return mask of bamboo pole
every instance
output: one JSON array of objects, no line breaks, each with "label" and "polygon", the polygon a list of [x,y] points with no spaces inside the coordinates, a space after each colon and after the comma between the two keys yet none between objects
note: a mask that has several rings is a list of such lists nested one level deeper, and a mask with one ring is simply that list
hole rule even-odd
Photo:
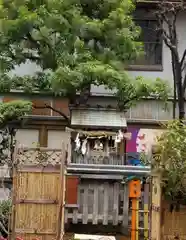
[{"label": "bamboo pole", "polygon": [[19,176],[16,174],[18,174],[17,169],[17,162],[16,162],[18,150],[18,142],[15,146],[14,151],[13,158],[12,169],[13,177],[13,181],[12,198],[12,213],[10,227],[11,225],[11,235],[10,239],[13,240],[17,239],[16,238],[16,207],[17,189],[18,185],[17,187],[17,181]]},{"label": "bamboo pole", "polygon": [[66,149],[64,143],[62,143],[62,151],[61,158],[60,175],[60,181],[59,202],[59,206],[58,223],[57,238],[55,239],[59,240],[63,240],[64,236],[64,229],[65,221],[64,223],[65,205],[65,200],[66,182],[66,168],[67,154]]}]

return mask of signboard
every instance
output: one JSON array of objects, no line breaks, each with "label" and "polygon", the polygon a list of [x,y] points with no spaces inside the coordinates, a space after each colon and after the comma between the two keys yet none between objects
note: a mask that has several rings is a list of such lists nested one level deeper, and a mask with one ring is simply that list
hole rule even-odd
[{"label": "signboard", "polygon": [[75,109],[71,110],[71,126],[85,126],[89,127],[93,126],[104,127],[110,127],[125,128],[127,125],[126,121],[125,114],[124,112],[120,112],[112,110],[92,109]]}]

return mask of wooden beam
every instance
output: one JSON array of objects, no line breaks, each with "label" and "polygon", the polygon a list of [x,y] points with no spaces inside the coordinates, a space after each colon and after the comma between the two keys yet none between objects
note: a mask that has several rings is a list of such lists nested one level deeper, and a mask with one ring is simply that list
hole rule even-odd
[{"label": "wooden beam", "polygon": [[43,165],[23,165],[19,166],[17,171],[20,172],[33,172],[37,173],[35,172],[42,173],[40,172],[45,173],[59,173],[60,171],[60,166],[58,165],[52,166],[54,165],[41,166]]},{"label": "wooden beam", "polygon": [[77,204],[65,204],[65,208],[79,208],[79,205]]},{"label": "wooden beam", "polygon": [[42,125],[39,131],[39,146],[42,147],[47,147],[48,145],[48,133],[47,129],[45,125]]},{"label": "wooden beam", "polygon": [[56,232],[48,231],[44,231],[38,230],[37,232],[37,229],[27,229],[23,228],[25,229],[17,228],[15,229],[15,233],[22,234],[32,234],[43,235],[47,235],[45,236],[50,235],[56,235]]},{"label": "wooden beam", "polygon": [[160,240],[161,238],[161,197],[162,193],[161,184],[161,173],[159,172],[154,172],[152,176],[152,201],[151,218],[151,235],[150,239],[153,240]]},{"label": "wooden beam", "polygon": [[58,202],[58,201],[56,198],[55,200],[43,199],[33,200],[35,199],[17,199],[16,202],[16,204],[26,204],[24,203],[29,204],[57,204]]}]

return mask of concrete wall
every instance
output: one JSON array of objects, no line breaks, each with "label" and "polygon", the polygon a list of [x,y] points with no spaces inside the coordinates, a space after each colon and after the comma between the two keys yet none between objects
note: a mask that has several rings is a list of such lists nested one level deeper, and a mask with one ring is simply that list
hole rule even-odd
[{"label": "concrete wall", "polygon": [[16,133],[16,139],[20,144],[25,146],[28,147],[36,147],[39,141],[39,130],[35,129],[18,129]]},{"label": "concrete wall", "polygon": [[63,143],[67,146],[68,152],[69,153],[68,156],[68,162],[72,161],[71,160],[71,145],[70,134],[69,132],[54,130],[48,130],[48,147],[51,148],[58,148],[58,149],[62,148],[62,143]]}]

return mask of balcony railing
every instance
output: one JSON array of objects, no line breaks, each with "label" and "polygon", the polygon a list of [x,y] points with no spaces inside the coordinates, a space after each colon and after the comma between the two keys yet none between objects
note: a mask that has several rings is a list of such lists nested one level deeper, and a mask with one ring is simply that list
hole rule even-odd
[{"label": "balcony railing", "polygon": [[105,153],[94,155],[93,154],[86,156],[84,156],[75,152],[73,152],[71,162],[75,164],[95,164],[114,165],[141,165],[139,153],[126,153],[122,155],[121,154],[113,153],[106,155]]},{"label": "balcony railing", "polygon": [[114,165],[124,165],[125,163],[125,158],[120,155],[115,153],[107,155],[103,153],[102,155],[101,153],[98,155],[92,155],[84,156],[75,152],[73,152],[72,157],[72,163],[83,164],[97,164]]}]

